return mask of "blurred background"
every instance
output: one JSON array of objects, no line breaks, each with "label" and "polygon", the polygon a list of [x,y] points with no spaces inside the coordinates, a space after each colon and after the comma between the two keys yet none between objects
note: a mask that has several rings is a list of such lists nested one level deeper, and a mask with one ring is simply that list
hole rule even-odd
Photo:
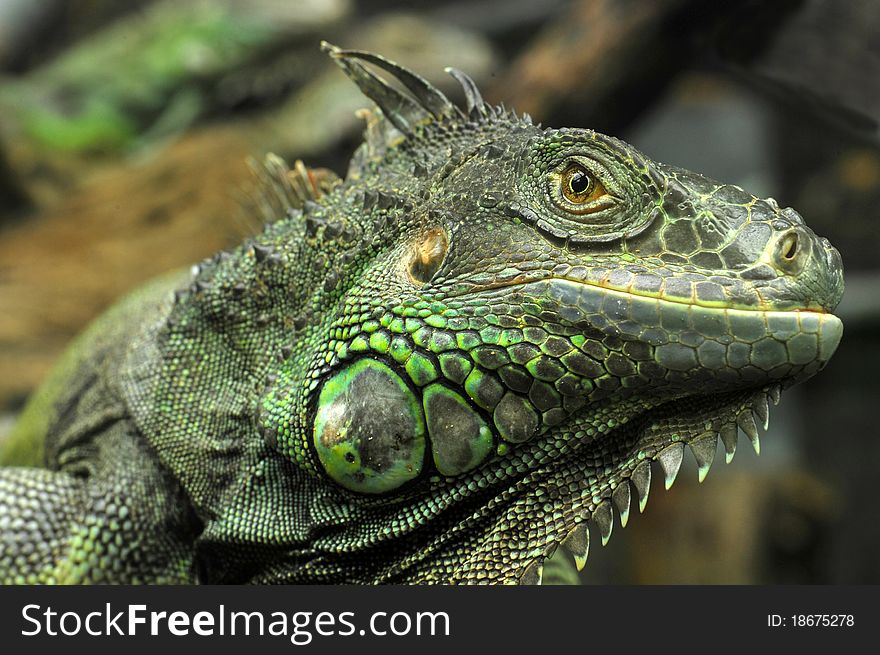
[{"label": "blurred background", "polygon": [[434,0],[427,2],[328,0],[134,0],[0,0],[0,438],[70,338],[122,293],[161,272],[190,264],[261,229],[248,190],[247,158],[270,152],[342,173],[363,129],[353,112],[367,102],[317,48],[320,40],[379,52],[421,73],[459,101],[460,93],[442,68],[452,65],[471,74],[489,99],[527,112],[546,125],[588,127],[626,139],[654,159],[697,171],[797,208],[812,228],[840,249],[846,266],[846,294],[839,311],[847,330],[838,352],[822,375],[785,393],[756,459],[744,438],[733,465],[718,464],[699,488],[695,464],[688,458],[675,486],[665,494],[656,479],[648,509],[614,534],[608,548],[594,547],[582,579],[587,583],[880,583],[880,512],[876,503],[880,455],[880,259],[880,3],[874,1],[758,0]]}]

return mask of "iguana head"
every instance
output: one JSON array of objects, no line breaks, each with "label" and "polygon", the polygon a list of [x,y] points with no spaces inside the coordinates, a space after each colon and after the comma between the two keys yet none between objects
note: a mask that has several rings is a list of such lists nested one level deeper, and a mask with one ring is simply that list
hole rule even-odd
[{"label": "iguana head", "polygon": [[[842,322],[832,314],[844,290],[840,256],[827,240],[815,236],[796,212],[732,186],[652,161],[622,141],[584,129],[543,129],[528,118],[484,103],[471,79],[452,69],[464,89],[468,107],[461,109],[421,78],[375,55],[326,46],[331,56],[376,104],[346,177],[268,228],[252,252],[267,278],[286,275],[289,339],[268,371],[256,418],[258,429],[277,454],[304,471],[300,488],[311,496],[309,542],[291,579],[408,582],[525,582],[539,580],[541,562],[564,541],[582,563],[589,543],[588,523],[607,541],[615,507],[625,523],[633,485],[643,508],[653,461],[659,461],[669,487],[688,446],[704,477],[713,461],[718,435],[732,458],[740,428],[758,445],[754,416],[767,423],[767,398],[822,369],[842,336]],[[379,78],[369,66],[381,69],[401,82],[400,90]],[[302,274],[272,274],[297,265]]]}]

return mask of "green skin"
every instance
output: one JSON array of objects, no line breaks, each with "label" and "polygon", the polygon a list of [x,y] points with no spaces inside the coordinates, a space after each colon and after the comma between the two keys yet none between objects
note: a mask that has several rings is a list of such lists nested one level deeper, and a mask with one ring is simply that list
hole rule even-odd
[{"label": "green skin", "polygon": [[[191,274],[170,276],[122,303],[84,334],[26,411],[9,449],[22,461],[29,445],[42,444],[42,468],[0,468],[0,579],[9,582],[206,582],[507,583],[540,581],[543,562],[564,542],[582,567],[589,545],[589,524],[607,541],[616,508],[625,524],[633,488],[643,509],[653,460],[672,484],[686,445],[696,456],[702,480],[713,460],[719,435],[730,458],[741,428],[758,445],[753,414],[766,421],[767,397],[818,372],[827,362],[840,340],[843,325],[832,313],[844,290],[840,255],[792,210],[689,172],[653,162],[621,141],[582,129],[541,129],[526,118],[484,104],[471,81],[457,71],[469,104],[460,110],[424,81],[380,57],[326,46],[333,58],[377,105],[344,182],[311,196],[283,175],[266,185],[292,206],[255,240],[200,264]],[[405,95],[375,77],[366,62],[394,75],[412,92]]]}]

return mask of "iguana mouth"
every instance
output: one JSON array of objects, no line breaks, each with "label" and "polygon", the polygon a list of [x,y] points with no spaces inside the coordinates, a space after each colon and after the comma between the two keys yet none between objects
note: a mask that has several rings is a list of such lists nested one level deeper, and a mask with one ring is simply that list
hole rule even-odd
[{"label": "iguana mouth", "polygon": [[784,307],[776,307],[771,302],[758,299],[760,304],[753,304],[731,301],[707,301],[694,294],[689,297],[674,296],[660,292],[643,291],[631,286],[621,287],[611,284],[607,278],[589,279],[560,276],[543,277],[521,274],[512,278],[479,285],[477,289],[467,291],[467,296],[497,292],[508,292],[541,282],[550,282],[567,283],[588,288],[600,292],[616,293],[626,297],[655,300],[659,302],[711,310],[729,310],[746,312],[783,313],[808,312],[818,314],[833,314],[833,310],[823,306],[817,302],[799,303],[795,301]]},{"label": "iguana mouth", "polygon": [[[702,301],[699,297],[683,298],[644,293],[630,289],[625,290],[581,280],[555,278],[518,285],[546,283],[551,298],[557,298],[565,309],[559,315],[566,320],[579,323],[601,310],[602,315],[618,321],[630,321],[646,325],[654,321],[696,330],[702,329],[701,316],[724,321],[729,334],[735,334],[740,319],[764,321],[769,335],[782,340],[793,329],[814,334],[824,330],[829,342],[827,347],[835,348],[842,333],[842,321],[831,312],[815,303],[776,308],[767,304],[756,306],[731,303]],[[785,327],[781,322],[792,322]]]},{"label": "iguana mouth", "polygon": [[695,293],[688,297],[674,296],[661,291],[651,292],[641,290],[632,286],[624,287],[613,286],[605,277],[597,281],[565,277],[554,277],[549,279],[583,286],[598,290],[621,294],[639,299],[650,299],[665,303],[709,310],[724,310],[748,312],[774,312],[778,313],[799,312],[809,312],[823,314],[833,313],[817,302],[811,302],[799,304],[795,303],[784,308],[777,308],[771,302],[758,298],[759,304],[749,304],[740,302],[720,300],[705,300]]},{"label": "iguana mouth", "polygon": [[767,307],[746,308],[641,294],[563,278],[550,278],[515,284],[496,289],[498,299],[534,307],[536,312],[550,311],[564,324],[630,341],[642,342],[653,348],[653,360],[666,368],[691,377],[696,376],[720,380],[724,390],[739,388],[748,383],[754,386],[788,378],[803,379],[819,371],[834,353],[842,337],[843,325],[839,318],[826,310],[809,307],[778,309]]}]

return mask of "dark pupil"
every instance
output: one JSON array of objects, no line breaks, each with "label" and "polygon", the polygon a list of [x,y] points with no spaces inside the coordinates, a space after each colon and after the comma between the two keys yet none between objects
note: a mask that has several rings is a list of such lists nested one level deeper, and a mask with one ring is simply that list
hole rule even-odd
[{"label": "dark pupil", "polygon": [[571,191],[576,194],[581,194],[587,191],[590,186],[590,178],[584,171],[576,171],[570,176],[569,185]]}]

